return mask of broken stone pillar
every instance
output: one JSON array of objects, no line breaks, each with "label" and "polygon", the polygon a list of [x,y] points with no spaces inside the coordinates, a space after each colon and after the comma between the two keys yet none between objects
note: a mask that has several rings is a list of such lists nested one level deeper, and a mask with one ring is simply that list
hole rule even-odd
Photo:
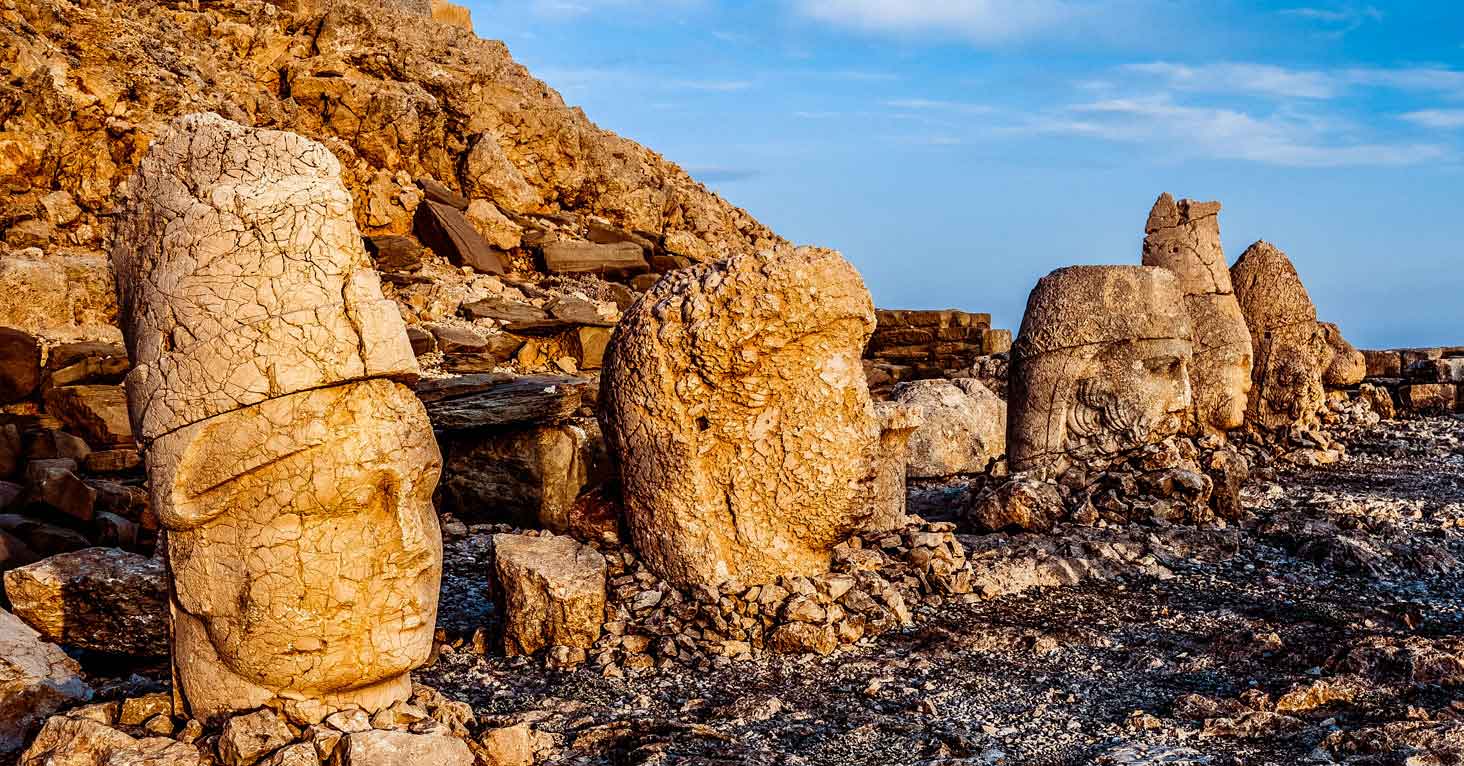
[{"label": "broken stone pillar", "polygon": [[1190,372],[1193,404],[1191,418],[1200,433],[1225,433],[1244,424],[1247,397],[1252,387],[1252,346],[1249,330],[1234,293],[1221,242],[1218,219],[1221,203],[1174,199],[1166,192],[1156,202],[1147,220],[1142,265],[1162,267],[1176,274],[1192,324],[1194,357]]},{"label": "broken stone pillar", "polygon": [[1081,467],[1179,433],[1192,404],[1189,376],[1192,353],[1190,318],[1176,277],[1166,269],[1142,266],[1076,266],[1057,270],[1040,280],[1030,296],[1012,358],[1008,437],[1010,470],[1030,472],[1037,478],[1055,478],[1071,467]]},{"label": "broken stone pillar", "polygon": [[431,646],[441,568],[440,534],[431,500],[441,461],[424,407],[406,385],[418,372],[401,317],[381,291],[351,214],[351,199],[340,182],[338,162],[322,145],[290,133],[246,128],[210,113],[180,117],[154,141],[131,181],[113,247],[127,344],[135,366],[125,382],[134,431],[145,448],[152,506],[166,531],[175,691],[186,713],[203,720],[268,706],[308,724],[344,707],[376,711],[410,696],[409,671],[425,662]]},{"label": "broken stone pillar", "polygon": [[1318,411],[1324,406],[1323,374],[1331,356],[1326,339],[1317,322],[1316,310],[1293,265],[1284,253],[1269,243],[1258,241],[1248,248],[1230,271],[1237,298],[1251,332],[1255,362],[1253,372],[1254,389],[1247,408],[1247,423],[1266,431],[1306,428],[1316,423]]},{"label": "broken stone pillar", "polygon": [[881,425],[866,387],[860,357],[874,326],[873,304],[857,272],[835,252],[811,248],[787,249],[707,263],[667,274],[629,309],[615,332],[602,376],[602,420],[607,444],[620,466],[628,524],[641,557],[661,576],[680,585],[715,585],[734,578],[746,583],[771,582],[783,574],[812,575],[828,569],[832,547],[871,520],[880,464]]}]

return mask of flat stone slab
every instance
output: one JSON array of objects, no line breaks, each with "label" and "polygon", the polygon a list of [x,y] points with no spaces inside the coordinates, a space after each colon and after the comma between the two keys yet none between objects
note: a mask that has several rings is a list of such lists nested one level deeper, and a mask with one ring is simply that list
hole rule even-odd
[{"label": "flat stone slab", "polygon": [[498,426],[558,422],[573,415],[580,408],[583,387],[590,384],[586,379],[566,376],[514,376],[486,373],[446,379],[423,380],[417,387],[417,393],[424,403],[435,429],[449,431]]}]

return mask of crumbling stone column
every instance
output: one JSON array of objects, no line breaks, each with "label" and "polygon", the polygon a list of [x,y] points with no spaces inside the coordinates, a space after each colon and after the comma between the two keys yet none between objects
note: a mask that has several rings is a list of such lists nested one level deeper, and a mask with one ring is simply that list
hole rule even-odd
[{"label": "crumbling stone column", "polygon": [[246,128],[211,113],[178,118],[154,142],[132,178],[113,249],[126,339],[135,367],[126,380],[130,415],[146,454],[152,504],[166,532],[166,559],[171,580],[172,648],[176,699],[194,717],[209,719],[266,705],[301,721],[313,722],[338,709],[358,707],[373,711],[410,696],[408,671],[425,661],[430,651],[441,568],[440,534],[431,500],[441,461],[424,408],[406,385],[418,371],[401,318],[381,291],[357,231],[336,160],[322,145],[290,133]]},{"label": "crumbling stone column", "polygon": [[1200,433],[1223,433],[1243,426],[1248,395],[1252,387],[1252,347],[1250,333],[1234,293],[1220,238],[1219,222],[1220,202],[1176,201],[1166,192],[1155,202],[1146,224],[1146,237],[1143,244],[1143,265],[1165,268],[1176,275],[1193,328],[1194,359],[1190,371],[1193,404],[1191,422]]},{"label": "crumbling stone column", "polygon": [[732,578],[747,583],[773,582],[783,574],[811,575],[828,569],[832,547],[879,515],[897,513],[881,507],[881,423],[867,389],[860,358],[875,324],[871,299],[856,271],[834,251],[802,248],[743,256],[678,271],[663,278],[625,314],[613,337],[602,381],[602,416],[607,444],[619,462],[628,521],[638,552],[659,575],[678,584],[715,586]]},{"label": "crumbling stone column", "polygon": [[1057,478],[1070,467],[1082,467],[1178,433],[1191,406],[1189,367],[1193,358],[1190,321],[1176,277],[1165,269],[1141,266],[1074,266],[1055,271],[1041,279],[1030,295],[1017,341],[1013,346],[1008,433],[1010,469],[1030,473],[1036,478]]}]

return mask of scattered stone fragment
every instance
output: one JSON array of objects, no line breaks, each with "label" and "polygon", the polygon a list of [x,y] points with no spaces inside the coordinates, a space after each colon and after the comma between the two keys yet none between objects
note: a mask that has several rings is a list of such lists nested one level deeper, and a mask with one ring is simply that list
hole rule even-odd
[{"label": "scattered stone fragment", "polygon": [[544,246],[543,255],[546,271],[552,274],[594,273],[610,278],[621,278],[650,271],[650,267],[640,246],[627,242],[600,244],[588,242],[566,242],[552,243]]},{"label": "scattered stone fragment", "polygon": [[61,716],[55,716],[49,719],[21,759],[20,766],[168,766],[204,766],[210,762],[194,746],[163,737],[135,738],[94,720]]},{"label": "scattered stone fragment", "polygon": [[51,713],[65,706],[85,702],[91,698],[92,690],[82,678],[80,666],[54,645],[44,642],[36,632],[8,611],[0,610],[0,757],[20,750]]},{"label": "scattered stone fragment", "polygon": [[975,497],[968,511],[968,518],[977,529],[984,532],[1019,531],[1049,532],[1057,522],[1063,519],[1066,513],[1062,497],[1056,484],[1024,477],[1015,477]]},{"label": "scattered stone fragment", "polygon": [[493,537],[497,585],[505,618],[504,637],[505,647],[510,654],[532,654],[547,646],[590,648],[599,636],[605,608],[606,561],[602,555],[568,537],[548,535],[538,537],[500,534]]},{"label": "scattered stone fragment", "polygon": [[162,562],[113,548],[92,548],[54,556],[4,573],[5,589],[16,615],[55,643],[96,651],[137,656],[163,656],[168,653],[167,588]]},{"label": "scattered stone fragment", "polygon": [[401,766],[405,764],[431,764],[435,766],[474,766],[474,756],[463,739],[449,736],[416,734],[402,731],[384,731],[374,730],[348,735],[342,747],[345,753],[345,763],[351,766]]},{"label": "scattered stone fragment", "polygon": [[256,761],[289,743],[293,738],[291,731],[279,715],[270,710],[260,710],[252,713],[230,717],[224,724],[217,743],[219,758],[225,766],[252,766]]}]

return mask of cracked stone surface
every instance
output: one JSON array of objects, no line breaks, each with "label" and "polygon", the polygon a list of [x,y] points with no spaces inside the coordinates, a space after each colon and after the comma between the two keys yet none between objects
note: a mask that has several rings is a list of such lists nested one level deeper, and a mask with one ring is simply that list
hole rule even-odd
[{"label": "cracked stone surface", "polygon": [[133,178],[116,250],[129,348],[138,366],[126,381],[131,414],[145,445],[152,507],[166,531],[166,557],[171,578],[175,689],[192,717],[214,721],[232,712],[272,706],[298,722],[313,723],[344,707],[380,710],[410,695],[409,671],[425,662],[430,652],[441,566],[440,532],[431,500],[442,462],[424,407],[411,390],[393,378],[415,375],[417,368],[399,315],[382,297],[354,223],[334,158],[322,145],[283,132],[252,130],[207,113],[181,118],[155,143]]},{"label": "cracked stone surface", "polygon": [[1189,370],[1193,357],[1190,319],[1177,278],[1167,269],[1147,266],[1075,266],[1057,270],[1040,280],[1032,292],[1012,354],[1008,433],[1009,460],[1012,471],[1029,471],[1040,477],[1054,478],[1067,469],[1161,440],[1178,432],[1192,405]]},{"label": "cracked stone surface", "polygon": [[1243,426],[1248,395],[1252,387],[1252,343],[1248,326],[1236,298],[1220,237],[1219,222],[1220,202],[1176,201],[1166,192],[1155,203],[1147,220],[1142,264],[1168,269],[1176,275],[1191,319],[1194,353],[1190,374],[1193,424],[1203,433],[1223,433]]},{"label": "cracked stone surface", "polygon": [[1265,430],[1303,429],[1316,424],[1316,414],[1324,404],[1323,374],[1333,355],[1317,322],[1316,310],[1292,263],[1281,250],[1263,240],[1250,246],[1230,270],[1237,298],[1251,332],[1255,362],[1253,372],[1254,388],[1247,407],[1247,422]]},{"label": "cracked stone surface", "polygon": [[990,461],[1002,458],[1006,451],[1007,404],[976,379],[959,379],[954,381],[936,380],[914,381],[897,385],[892,394],[894,400],[914,405],[923,413],[924,421],[911,435],[909,440],[908,477],[913,478],[941,478],[984,471]]},{"label": "cracked stone surface", "polygon": [[627,518],[639,552],[658,574],[678,584],[714,586],[723,581],[771,582],[783,574],[815,574],[828,569],[831,548],[871,519],[877,502],[881,425],[865,384],[860,357],[874,326],[873,305],[859,275],[836,252],[801,247],[742,256],[673,273],[659,282],[626,313],[613,338],[602,378],[602,416],[606,440],[621,467]]},{"label": "cracked stone surface", "polygon": [[411,379],[419,371],[399,311],[381,293],[380,282],[351,215],[351,198],[340,181],[340,164],[323,145],[288,132],[250,129],[213,114],[194,114],[177,119],[149,150],[131,181],[113,250],[129,352],[135,364],[127,386],[139,437],[147,441],[193,422],[279,396],[350,380],[391,376]]}]

